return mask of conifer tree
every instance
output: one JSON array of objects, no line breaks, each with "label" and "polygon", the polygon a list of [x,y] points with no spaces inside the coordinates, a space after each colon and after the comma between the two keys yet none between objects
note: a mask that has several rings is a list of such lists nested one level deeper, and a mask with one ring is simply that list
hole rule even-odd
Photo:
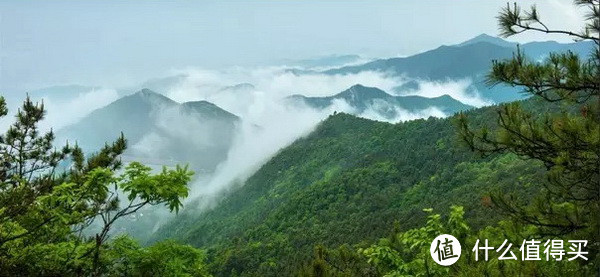
[{"label": "conifer tree", "polygon": [[579,32],[552,29],[543,22],[535,6],[525,11],[515,3],[504,8],[498,16],[501,35],[506,37],[525,32],[538,32],[564,35],[579,41],[591,42],[593,49],[589,56],[581,57],[571,52],[563,53],[552,53],[541,62],[530,60],[520,48],[510,60],[494,61],[487,80],[490,85],[505,84],[520,88],[532,98],[525,104],[520,102],[498,105],[497,123],[480,130],[471,129],[466,114],[459,115],[460,137],[474,150],[485,155],[508,152],[516,153],[523,158],[541,162],[547,168],[547,180],[540,180],[543,194],[527,206],[517,204],[505,195],[495,195],[492,200],[502,210],[520,221],[537,227],[540,235],[568,235],[590,240],[592,249],[598,249],[600,216],[600,50],[600,2],[596,0],[576,0],[575,5],[587,10],[585,29]]},{"label": "conifer tree", "polygon": [[[86,156],[77,145],[66,145],[59,149],[55,148],[53,131],[41,132],[37,125],[43,120],[45,113],[44,105],[35,103],[28,97],[16,114],[16,120],[0,138],[0,275],[71,276],[91,275],[97,276],[106,274],[113,265],[100,254],[110,248],[106,245],[114,222],[137,211],[145,206],[164,204],[172,211],[178,211],[182,205],[181,199],[188,195],[187,185],[193,173],[185,167],[165,168],[158,174],[152,174],[151,169],[135,161],[123,167],[119,157],[126,150],[126,141],[123,134],[114,142],[106,145],[97,152]],[[190,255],[188,261],[196,266],[202,262],[203,254],[197,250],[170,244],[181,251],[180,255]],[[101,230],[90,238],[81,232],[96,220],[100,221]],[[0,117],[8,115],[4,99],[0,96]],[[161,257],[161,262],[169,263],[171,259],[179,259],[178,255]],[[116,260],[128,258],[112,253]],[[144,253],[145,249],[138,249],[132,255]],[[145,270],[155,270],[145,265]]]}]

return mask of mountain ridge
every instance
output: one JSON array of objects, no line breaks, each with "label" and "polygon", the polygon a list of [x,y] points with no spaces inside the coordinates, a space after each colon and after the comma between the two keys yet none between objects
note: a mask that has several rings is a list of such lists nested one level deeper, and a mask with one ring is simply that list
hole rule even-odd
[{"label": "mountain ridge", "polygon": [[[214,208],[199,213],[191,203],[178,218],[160,228],[153,239],[175,239],[194,246],[208,248],[217,276],[230,276],[234,273],[244,272],[252,276],[289,276],[298,270],[298,266],[311,260],[315,244],[335,249],[344,245],[362,245],[366,242],[386,236],[390,229],[404,230],[421,225],[427,215],[422,209],[433,208],[437,211],[448,209],[449,205],[463,205],[471,227],[484,226],[501,219],[502,215],[490,212],[490,208],[482,203],[491,188],[514,191],[521,184],[534,181],[541,176],[542,165],[505,155],[481,159],[474,153],[458,145],[453,118],[436,118],[420,119],[394,124],[370,120],[343,113],[337,113],[322,121],[313,132],[281,150],[248,179],[221,199]],[[476,122],[485,122],[494,118],[497,108],[492,106],[467,111],[469,117]],[[534,187],[525,187],[520,191],[526,198]],[[523,104],[532,106],[530,101]]]},{"label": "mountain ridge", "polygon": [[[149,154],[142,154],[141,149],[156,151],[153,155],[160,157],[164,160],[174,160],[193,163],[196,168],[211,171],[226,158],[226,154],[230,146],[239,117],[207,101],[192,101],[179,103],[157,92],[145,88],[123,97],[103,107],[93,111],[76,123],[65,127],[57,132],[57,137],[64,139],[76,140],[84,150],[96,149],[116,139],[121,132],[126,137],[130,146],[127,155],[132,157],[149,158]],[[180,148],[187,144],[191,147],[196,146],[194,150],[206,155],[193,154]],[[198,158],[194,156],[204,156],[204,158]],[[148,148],[151,144],[157,144],[152,147]],[[202,136],[198,138],[193,136]]]},{"label": "mountain ridge", "polygon": [[419,112],[429,108],[439,108],[444,114],[449,115],[461,111],[473,108],[472,106],[464,104],[457,100],[446,94],[438,97],[429,98],[415,95],[397,96],[389,94],[382,90],[374,87],[367,87],[359,84],[355,84],[349,88],[332,96],[318,97],[308,97],[300,94],[290,95],[287,99],[291,101],[300,101],[313,108],[320,109],[324,109],[332,105],[335,100],[342,100],[349,104],[352,108],[356,109],[358,114],[362,113],[369,109],[373,109],[385,117],[389,119],[396,117],[398,112],[393,109],[398,108],[411,112]]},{"label": "mountain ridge", "polygon": [[[365,71],[375,71],[391,76],[397,76],[416,80],[441,83],[450,81],[467,80],[472,84],[466,89],[470,92],[477,92],[482,98],[498,103],[522,100],[523,96],[517,88],[503,86],[487,87],[485,79],[493,60],[509,59],[517,49],[516,45],[504,40],[484,34],[455,45],[443,45],[430,50],[406,57],[385,58],[358,65],[346,66],[324,71],[322,73],[333,75],[355,74]],[[581,56],[589,54],[593,48],[593,42],[588,41],[571,43],[560,43],[553,41],[545,42],[531,42],[523,44],[519,47],[531,59],[538,60],[544,58],[551,52],[560,52],[571,51]]]}]

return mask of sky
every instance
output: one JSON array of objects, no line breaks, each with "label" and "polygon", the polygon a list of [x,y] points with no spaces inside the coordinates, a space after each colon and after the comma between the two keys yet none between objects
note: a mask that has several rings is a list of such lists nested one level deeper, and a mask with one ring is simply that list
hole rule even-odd
[{"label": "sky", "polygon": [[[104,1],[0,1],[0,93],[22,93],[27,90],[61,84],[112,85],[125,85],[154,77],[163,76],[167,72],[190,66],[214,69],[236,66],[257,66],[275,64],[283,60],[308,58],[336,54],[358,54],[367,58],[407,56],[440,46],[458,43],[484,33],[498,35],[496,17],[506,0],[468,1],[464,0],[408,1],[393,0],[377,1],[325,1],[303,0],[271,1]],[[581,26],[580,13],[568,0],[549,0],[545,1],[522,1],[525,6],[536,2],[542,18],[551,27],[580,30]],[[548,36],[525,35],[509,38],[519,42],[548,39]],[[570,40],[558,37],[553,39],[565,42]]]}]

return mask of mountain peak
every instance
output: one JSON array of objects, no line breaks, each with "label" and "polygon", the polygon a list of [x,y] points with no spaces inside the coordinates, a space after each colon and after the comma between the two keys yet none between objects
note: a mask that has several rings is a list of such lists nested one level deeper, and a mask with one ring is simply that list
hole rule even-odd
[{"label": "mountain peak", "polygon": [[453,97],[448,94],[444,94],[436,97],[433,98],[443,99],[447,99],[450,100],[448,99],[456,100]]},{"label": "mountain peak", "polygon": [[158,94],[158,93],[151,90],[147,88],[144,88],[142,89],[135,94],[146,95],[153,95]]},{"label": "mountain peak", "polygon": [[356,84],[352,86],[351,85],[350,89],[359,89],[366,88],[366,87],[360,84]]},{"label": "mountain peak", "polygon": [[200,110],[209,109],[213,109],[217,108],[220,109],[218,106],[210,102],[204,100],[200,100],[198,101],[191,101],[182,103],[181,106],[186,109]]},{"label": "mountain peak", "polygon": [[490,43],[496,45],[503,47],[513,47],[517,44],[516,43],[510,42],[500,38],[489,35],[485,33],[483,33],[473,38],[456,45],[457,46],[464,46],[477,43],[484,42]]},{"label": "mountain peak", "polygon": [[181,103],[181,107],[183,111],[202,114],[216,118],[226,118],[234,120],[239,120],[238,116],[235,115],[221,108],[213,103],[206,101],[200,100],[198,101],[192,101]]},{"label": "mountain peak", "polygon": [[483,33],[473,38],[474,39],[499,39],[496,37],[492,36],[485,33]]},{"label": "mountain peak", "polygon": [[368,98],[379,98],[391,96],[379,88],[371,87],[367,87],[360,84],[355,84],[346,90],[338,94],[338,96],[346,97],[345,96]]},{"label": "mountain peak", "polygon": [[255,89],[255,86],[249,83],[241,83],[234,85],[225,87],[220,90],[221,91],[232,91],[236,92],[241,91],[250,91]]},{"label": "mountain peak", "polygon": [[174,103],[176,102],[160,93],[154,91],[147,88],[144,88],[139,91],[131,95],[144,99],[152,99],[160,101],[168,102],[172,102]]}]

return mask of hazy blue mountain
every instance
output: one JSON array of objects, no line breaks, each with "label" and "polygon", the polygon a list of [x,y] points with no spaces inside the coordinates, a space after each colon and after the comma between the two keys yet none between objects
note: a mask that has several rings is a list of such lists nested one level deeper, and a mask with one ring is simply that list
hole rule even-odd
[{"label": "hazy blue mountain", "polygon": [[150,163],[190,163],[195,169],[212,171],[219,162],[224,160],[233,138],[235,125],[240,118],[206,101],[196,101],[180,104],[160,94],[146,88],[136,93],[124,97],[104,107],[92,112],[77,123],[59,130],[58,135],[61,139],[77,140],[80,146],[89,151],[101,147],[104,143],[113,141],[122,132],[128,140],[129,148],[126,154],[126,159],[138,159],[145,160]]},{"label": "hazy blue mountain", "polygon": [[230,91],[234,92],[247,91],[251,91],[256,89],[255,86],[249,83],[242,83],[234,85],[230,86],[224,87],[219,91]]},{"label": "hazy blue mountain", "polygon": [[377,88],[371,87],[367,87],[357,84],[344,91],[332,96],[322,97],[308,97],[301,95],[291,95],[288,99],[292,101],[300,101],[314,108],[321,109],[329,107],[336,100],[343,100],[356,110],[356,113],[359,114],[369,109],[372,109],[386,118],[395,118],[398,112],[397,109],[399,108],[409,112],[417,112],[434,107],[439,109],[446,114],[450,115],[456,112],[472,108],[473,107],[460,102],[447,95],[433,98],[429,98],[418,96],[393,96]]},{"label": "hazy blue mountain", "polygon": [[119,132],[124,132],[128,139],[132,142],[138,141],[152,125],[154,109],[163,108],[176,107],[178,103],[162,95],[147,89],[144,89],[136,93],[126,96],[104,107],[94,111],[75,124],[64,128],[60,133],[66,135],[74,134],[70,137],[86,136],[78,141],[85,142],[85,146],[93,147],[104,144],[105,142],[114,140],[119,134]]},{"label": "hazy blue mountain", "polygon": [[506,41],[506,40],[483,33],[483,34],[477,36],[473,38],[456,45],[454,46],[464,46],[472,44],[481,42],[485,42],[497,45],[503,47],[516,47],[517,43]]},{"label": "hazy blue mountain", "polygon": [[[485,78],[493,60],[510,58],[517,49],[516,44],[483,34],[459,44],[451,46],[442,46],[435,49],[411,56],[399,58],[382,59],[359,65],[342,67],[324,72],[330,74],[349,74],[364,71],[379,71],[394,75],[407,77],[412,79],[442,82],[450,80],[465,79],[471,80],[472,84],[469,90],[478,92],[484,98],[497,102],[503,102],[516,100],[524,98],[517,88],[498,86],[490,88],[485,85]],[[563,44],[552,41],[527,43],[520,46],[526,55],[536,60],[546,57],[550,52],[560,52],[571,51],[580,55],[587,55],[593,48],[593,42],[580,42]],[[418,86],[418,82],[410,84],[413,89]],[[407,88],[398,87],[398,91],[406,90]]]},{"label": "hazy blue mountain", "polygon": [[[559,43],[555,41],[545,41],[543,42],[532,42],[524,44],[520,47],[528,57],[538,60],[545,58],[552,52],[563,52],[570,51],[582,57],[586,57],[589,56],[594,45],[592,41],[585,41],[570,43]],[[513,49],[516,51],[516,45]]]},{"label": "hazy blue mountain", "polygon": [[198,118],[209,119],[215,119],[231,121],[231,122],[236,121],[238,117],[224,110],[212,103],[205,101],[191,101],[189,102],[185,102],[180,105],[181,111],[185,114],[193,116],[198,116]]},{"label": "hazy blue mountain", "polygon": [[488,70],[490,64],[493,59],[506,58],[512,56],[512,49],[487,42],[478,42],[460,47],[456,46],[444,46],[422,53],[408,57],[377,60],[366,64],[339,68],[326,71],[326,73],[333,74],[339,74],[356,73],[369,70],[389,72],[408,77],[433,80],[441,80],[462,78],[469,77],[479,74]]},{"label": "hazy blue mountain", "polygon": [[404,93],[406,92],[419,90],[421,86],[420,86],[419,82],[418,82],[414,80],[411,80],[399,86],[393,88],[394,92],[399,93]]}]

